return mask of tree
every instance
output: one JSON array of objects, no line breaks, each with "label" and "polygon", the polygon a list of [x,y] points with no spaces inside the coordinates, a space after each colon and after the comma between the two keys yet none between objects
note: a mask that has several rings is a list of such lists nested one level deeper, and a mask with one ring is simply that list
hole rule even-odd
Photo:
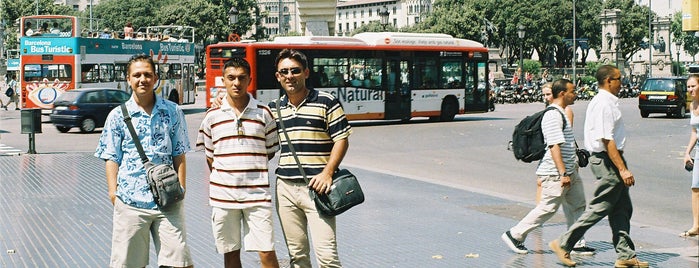
[{"label": "tree", "polygon": [[[218,40],[226,40],[227,35],[231,30],[231,26],[227,14],[228,10],[221,6],[214,5],[205,0],[177,0],[163,7],[156,17],[157,23],[163,25],[179,25],[195,27],[195,38],[196,42],[202,42],[207,37],[212,35],[218,37]],[[206,23],[202,23],[202,18],[207,18]]]},{"label": "tree", "polygon": [[[160,24],[157,20],[157,13],[167,0],[154,0],[150,1],[134,0],[103,0],[92,8],[93,18],[99,18],[99,21],[93,21],[93,29],[88,28],[89,20],[84,20],[83,28],[88,30],[97,31],[102,30],[99,28],[122,29],[127,22],[131,22],[136,30],[147,27]],[[89,10],[85,10],[82,15],[86,18],[89,18]]]}]

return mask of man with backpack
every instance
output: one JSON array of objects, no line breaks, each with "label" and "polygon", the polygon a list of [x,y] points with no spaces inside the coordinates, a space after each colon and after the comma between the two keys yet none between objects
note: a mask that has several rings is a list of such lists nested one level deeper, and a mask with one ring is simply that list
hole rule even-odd
[{"label": "man with backpack", "polygon": [[[586,203],[582,182],[578,174],[577,159],[575,151],[575,139],[571,123],[564,113],[566,107],[574,103],[576,97],[574,84],[566,79],[561,79],[554,82],[551,88],[553,100],[543,115],[540,124],[546,150],[538,165],[536,173],[542,184],[541,198],[536,207],[527,214],[518,224],[502,234],[501,238],[512,251],[524,255],[529,252],[523,243],[528,233],[548,220],[555,214],[559,207],[563,205],[568,226],[572,225],[575,220],[584,212]],[[590,255],[595,253],[593,249],[580,244],[578,253]]]},{"label": "man with backpack", "polygon": [[10,80],[7,85],[6,93],[4,93],[9,97],[9,101],[4,105],[1,107],[8,111],[7,107],[11,104],[9,103],[15,103],[15,110],[19,110],[18,105],[18,97],[17,82],[14,75],[12,75]]},{"label": "man with backpack", "polygon": [[574,242],[581,238],[587,230],[605,217],[608,217],[610,227],[612,231],[612,242],[618,257],[613,267],[650,267],[648,262],[638,260],[633,242],[630,237],[630,219],[632,215],[633,208],[628,189],[635,184],[635,177],[628,168],[623,153],[625,147],[626,135],[622,114],[618,107],[619,101],[618,94],[621,88],[621,73],[619,69],[610,65],[604,65],[598,69],[595,76],[598,82],[599,93],[593,97],[587,107],[584,127],[585,135],[584,143],[587,150],[591,152],[590,167],[597,180],[595,194],[587,209],[567,231],[556,239],[550,242],[549,246],[564,265],[573,267],[577,264],[570,259],[569,253],[573,246]]}]

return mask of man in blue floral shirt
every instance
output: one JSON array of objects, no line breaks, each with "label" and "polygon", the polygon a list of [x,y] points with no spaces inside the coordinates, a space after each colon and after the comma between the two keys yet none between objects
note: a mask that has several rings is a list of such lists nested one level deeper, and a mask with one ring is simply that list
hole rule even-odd
[{"label": "man in blue floral shirt", "polygon": [[[159,266],[184,267],[192,267],[192,261],[186,241],[186,235],[183,202],[179,202],[165,210],[160,210],[156,204],[147,182],[145,170],[134,142],[125,123],[121,109],[117,107],[109,113],[94,156],[106,161],[106,175],[110,200],[114,206],[112,245],[110,267],[146,267],[149,262],[150,237],[153,236]],[[153,60],[145,55],[135,55],[127,64],[127,80],[133,91],[131,98],[126,103],[129,115],[147,156],[154,164],[171,164],[177,172],[181,186],[186,187],[186,172],[185,153],[190,150],[184,113],[177,105],[154,95],[154,86],[158,80]]]}]

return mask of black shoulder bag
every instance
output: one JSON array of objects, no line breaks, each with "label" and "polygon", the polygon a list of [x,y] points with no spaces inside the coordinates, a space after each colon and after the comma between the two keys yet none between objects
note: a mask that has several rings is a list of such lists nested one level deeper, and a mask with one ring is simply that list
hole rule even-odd
[{"label": "black shoulder bag", "polygon": [[125,122],[128,128],[132,138],[139,153],[142,162],[146,170],[146,174],[149,186],[155,201],[159,208],[163,210],[168,208],[172,205],[184,199],[184,191],[180,184],[179,179],[175,170],[171,165],[163,164],[156,165],[148,159],[144,151],[141,143],[131,122],[131,118],[124,103],[121,107]]},{"label": "black shoulder bag", "polygon": [[[319,213],[325,216],[335,216],[340,214],[359,204],[364,203],[364,195],[356,177],[348,169],[340,169],[333,174],[331,189],[330,193],[326,194],[317,194],[314,189],[309,189],[309,195],[314,202]],[[309,184],[309,181],[286,131],[281,111],[279,98],[276,102],[276,109],[282,132],[285,137],[290,150],[306,183]]]}]

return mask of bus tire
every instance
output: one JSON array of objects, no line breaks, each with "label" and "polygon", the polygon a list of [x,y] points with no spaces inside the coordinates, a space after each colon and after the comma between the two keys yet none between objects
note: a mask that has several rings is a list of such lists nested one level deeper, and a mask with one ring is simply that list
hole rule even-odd
[{"label": "bus tire", "polygon": [[95,129],[96,124],[93,118],[86,118],[84,119],[83,119],[80,125],[80,128],[81,132],[86,133],[90,133],[94,131]]},{"label": "bus tire", "polygon": [[453,121],[454,118],[457,113],[458,109],[458,104],[455,98],[453,97],[448,97],[443,100],[441,107],[440,121],[444,122]]}]

